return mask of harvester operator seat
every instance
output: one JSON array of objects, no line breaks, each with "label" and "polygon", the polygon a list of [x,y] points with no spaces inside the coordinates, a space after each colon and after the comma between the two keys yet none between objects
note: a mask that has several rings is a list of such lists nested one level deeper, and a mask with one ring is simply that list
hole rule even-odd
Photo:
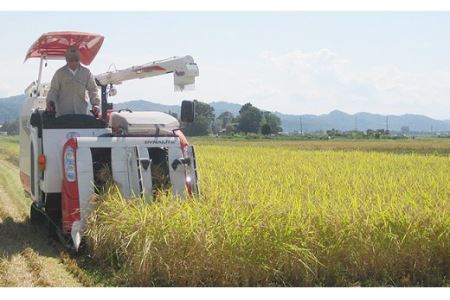
[{"label": "harvester operator seat", "polygon": [[96,119],[94,116],[82,114],[69,114],[55,117],[54,113],[50,113],[43,110],[35,110],[32,114],[30,119],[30,123],[32,127],[37,127],[39,132],[41,133],[42,129],[72,129],[95,128],[107,128],[107,123],[102,120]]}]

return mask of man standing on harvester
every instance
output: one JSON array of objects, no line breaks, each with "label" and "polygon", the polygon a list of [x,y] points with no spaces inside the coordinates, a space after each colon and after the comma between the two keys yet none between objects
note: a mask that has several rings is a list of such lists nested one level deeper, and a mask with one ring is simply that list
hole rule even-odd
[{"label": "man standing on harvester", "polygon": [[96,116],[99,112],[99,106],[100,100],[94,77],[88,68],[84,67],[80,64],[80,53],[77,47],[70,47],[65,54],[67,64],[56,71],[52,79],[50,89],[46,98],[47,106],[46,111],[56,112],[56,116],[68,114],[88,114],[88,104],[86,94],[87,90],[90,102],[92,106],[92,111]]}]

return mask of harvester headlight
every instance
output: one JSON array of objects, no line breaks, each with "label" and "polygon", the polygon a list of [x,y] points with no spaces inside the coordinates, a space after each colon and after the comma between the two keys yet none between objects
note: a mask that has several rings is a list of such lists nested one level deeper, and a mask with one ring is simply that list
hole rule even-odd
[{"label": "harvester headlight", "polygon": [[70,146],[68,146],[64,154],[64,164],[65,174],[67,181],[72,182],[76,181],[76,173],[75,160],[75,156],[74,149]]}]

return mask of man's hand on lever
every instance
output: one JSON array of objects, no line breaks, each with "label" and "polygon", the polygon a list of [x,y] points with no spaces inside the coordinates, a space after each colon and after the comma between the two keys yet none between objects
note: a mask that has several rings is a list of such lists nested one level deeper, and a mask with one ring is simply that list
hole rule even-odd
[{"label": "man's hand on lever", "polygon": [[46,108],[45,112],[46,110],[46,112],[50,112],[54,113],[56,111],[55,107],[55,103],[52,101],[50,102],[48,102]]},{"label": "man's hand on lever", "polygon": [[92,107],[91,111],[93,115],[94,115],[97,119],[100,112],[100,110],[98,105],[92,105]]}]

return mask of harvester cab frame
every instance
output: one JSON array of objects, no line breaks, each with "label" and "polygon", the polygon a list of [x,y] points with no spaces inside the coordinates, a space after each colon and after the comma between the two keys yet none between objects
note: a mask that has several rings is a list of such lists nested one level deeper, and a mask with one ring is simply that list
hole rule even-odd
[{"label": "harvester cab frame", "polygon": [[[96,82],[101,91],[101,114],[97,117],[89,115],[63,115],[58,117],[46,111],[46,96],[50,84],[41,82],[44,61],[51,59],[63,59],[68,47],[77,47],[80,51],[80,62],[88,66],[93,61],[105,39],[99,34],[76,32],[52,32],[44,34],[32,45],[27,53],[25,60],[35,57],[40,59],[38,80],[29,85],[25,92],[27,96],[20,115],[20,176],[25,192],[33,200],[30,217],[32,222],[45,221],[53,233],[67,246],[78,251],[89,212],[92,207],[92,199],[106,185],[105,172],[113,180],[125,198],[138,197],[150,201],[159,189],[169,189],[176,195],[182,198],[199,194],[197,168],[194,147],[188,143],[180,128],[180,122],[172,116],[163,112],[122,110],[114,111],[112,104],[108,102],[108,97],[116,94],[115,86],[131,79],[139,79],[173,73],[175,90],[183,90],[187,86],[195,83],[195,79],[199,74],[197,65],[191,56],[175,57],[128,68],[100,74],[95,76]],[[184,100],[181,106],[181,122],[193,122],[195,113],[194,101]]]}]

